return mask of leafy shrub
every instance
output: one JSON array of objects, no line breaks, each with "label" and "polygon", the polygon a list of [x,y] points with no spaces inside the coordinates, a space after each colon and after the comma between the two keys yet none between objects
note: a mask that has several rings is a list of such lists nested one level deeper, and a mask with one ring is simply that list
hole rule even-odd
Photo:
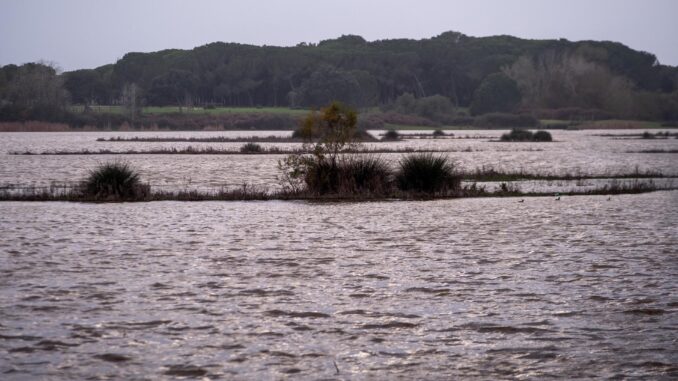
[{"label": "leafy shrub", "polygon": [[424,193],[431,195],[438,193],[444,193],[459,190],[461,182],[461,176],[455,173],[454,166],[452,162],[445,156],[439,156],[428,153],[423,153],[405,156],[399,163],[398,169],[396,173],[396,183],[399,189],[406,192]]},{"label": "leafy shrub", "polygon": [[84,196],[100,200],[118,201],[123,200],[137,200],[147,198],[150,192],[150,186],[140,183],[140,177],[137,171],[131,168],[129,164],[122,162],[112,162],[103,164],[91,171],[85,180],[83,186],[83,190]]},{"label": "leafy shrub", "polygon": [[445,132],[440,129],[436,129],[433,133],[432,135],[435,137],[438,137],[445,136]]},{"label": "leafy shrub", "polygon": [[263,151],[263,149],[260,144],[250,142],[240,147],[240,152],[243,153],[258,153]]}]

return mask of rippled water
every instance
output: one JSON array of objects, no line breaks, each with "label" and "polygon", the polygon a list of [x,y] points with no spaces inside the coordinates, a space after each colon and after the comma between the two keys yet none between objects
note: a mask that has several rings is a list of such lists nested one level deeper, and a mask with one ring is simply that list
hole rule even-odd
[{"label": "rippled water", "polygon": [[[101,150],[140,150],[177,147],[212,147],[237,150],[243,143],[145,143],[97,142],[96,138],[143,136],[201,137],[212,136],[249,136],[288,135],[290,132],[270,131],[232,131],[228,132],[104,132],[50,133],[0,133],[0,186],[11,184],[22,186],[48,186],[53,183],[76,182],[83,178],[91,168],[104,161],[120,159],[130,162],[141,171],[142,177],[156,189],[200,189],[239,186],[245,183],[273,189],[279,186],[278,162],[284,155],[168,155],[22,156],[6,155],[12,151]],[[599,174],[653,170],[678,177],[678,154],[630,154],[625,152],[653,149],[670,150],[678,149],[678,139],[662,139],[646,140],[634,139],[618,140],[593,135],[604,133],[629,133],[630,130],[606,131],[552,131],[556,143],[510,143],[492,142],[487,139],[441,139],[409,140],[393,143],[378,143],[379,147],[393,148],[404,147],[452,150],[449,156],[463,168],[470,169],[487,166],[508,170],[522,170],[545,174],[561,172]],[[453,131],[456,136],[488,136],[496,140],[504,131],[484,131]],[[384,158],[394,163],[400,158],[401,154],[381,154]],[[294,144],[274,144],[278,147],[294,147]]]},{"label": "rippled water", "polygon": [[4,380],[41,379],[168,379],[182,376],[233,379],[541,379],[674,379],[678,378],[678,191],[611,197],[528,198],[522,204],[516,199],[466,199],[425,202],[324,203],[286,202],[163,202],[124,204],[37,203],[0,202],[0,377]]}]

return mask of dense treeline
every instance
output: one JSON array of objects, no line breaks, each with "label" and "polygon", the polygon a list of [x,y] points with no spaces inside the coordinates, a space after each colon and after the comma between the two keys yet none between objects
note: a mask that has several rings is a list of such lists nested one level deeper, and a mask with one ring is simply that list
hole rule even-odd
[{"label": "dense treeline", "polygon": [[[335,100],[360,108],[380,106],[386,111],[419,116],[445,123],[465,115],[448,110],[468,107],[473,115],[501,112],[539,114],[549,110],[572,110],[564,116],[595,115],[610,117],[667,120],[678,120],[678,68],[658,64],[655,55],[633,50],[619,43],[607,42],[552,40],[525,40],[507,36],[476,38],[453,32],[447,32],[433,38],[420,40],[397,39],[368,42],[358,36],[346,36],[313,44],[300,44],[294,47],[256,46],[218,42],[188,50],[167,50],[151,53],[128,53],[115,64],[57,75],[51,68],[40,64],[10,65],[0,68],[0,102],[2,119],[15,119],[23,112],[61,107],[64,103],[87,104],[118,104],[128,106],[132,115],[141,105],[158,106],[258,106],[319,107]],[[35,96],[43,86],[25,85],[30,81],[48,84],[47,88],[67,91]],[[423,106],[414,105],[413,100],[428,99]],[[46,96],[54,102],[42,102]]]}]

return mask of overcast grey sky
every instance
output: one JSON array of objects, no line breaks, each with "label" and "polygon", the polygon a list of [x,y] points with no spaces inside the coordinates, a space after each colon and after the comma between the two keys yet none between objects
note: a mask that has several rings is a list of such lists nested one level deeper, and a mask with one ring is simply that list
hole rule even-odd
[{"label": "overcast grey sky", "polygon": [[656,55],[661,63],[678,66],[678,0],[400,0],[351,0],[333,1],[311,0],[191,0],[0,0],[0,65],[41,60],[52,61],[65,70],[94,67],[114,62],[130,51],[148,52],[169,48],[188,49],[216,41],[288,46],[302,42],[314,42],[347,34],[358,34],[369,40],[392,38],[429,38],[451,29],[473,36],[507,34],[530,39],[565,38],[572,40],[611,40],[621,42],[635,49],[648,51]]}]

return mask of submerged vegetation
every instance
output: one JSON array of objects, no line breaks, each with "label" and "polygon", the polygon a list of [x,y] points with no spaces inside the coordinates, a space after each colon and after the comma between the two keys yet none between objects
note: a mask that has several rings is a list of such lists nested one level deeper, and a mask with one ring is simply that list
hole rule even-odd
[{"label": "submerged vegetation", "polygon": [[[238,188],[224,188],[210,191],[184,190],[178,192],[158,191],[152,192],[150,185],[141,183],[139,172],[124,162],[106,162],[93,170],[78,185],[43,188],[17,188],[9,186],[0,189],[0,200],[129,201],[174,200],[256,200],[279,199],[322,200],[421,199],[460,197],[545,195],[538,192],[522,192],[517,182],[524,180],[563,180],[608,179],[608,183],[593,189],[589,188],[562,194],[604,194],[645,192],[660,189],[676,189],[672,186],[660,188],[651,179],[665,177],[661,172],[641,171],[636,167],[635,172],[595,175],[579,173],[543,174],[521,171],[502,171],[489,167],[484,167],[468,172],[461,171],[446,155],[434,154],[435,150],[393,149],[377,149],[363,146],[357,125],[357,115],[352,109],[338,102],[333,103],[307,116],[296,133],[304,142],[302,148],[285,150],[275,147],[264,147],[253,141],[247,142],[237,150],[208,147],[164,148],[145,151],[112,151],[108,150],[90,151],[57,151],[39,153],[48,155],[123,154],[286,154],[279,162],[281,188],[275,191],[244,185]],[[550,141],[551,135],[545,131],[532,132],[515,128],[508,136],[517,141]],[[374,153],[409,153],[396,162],[389,162]],[[426,136],[443,136],[443,131],[438,130]],[[486,190],[492,182],[500,184],[493,190]],[[474,152],[468,146],[463,152]],[[394,131],[389,131],[393,137],[399,135]],[[124,141],[121,137],[110,141]],[[32,155],[29,151],[18,154]]]}]

